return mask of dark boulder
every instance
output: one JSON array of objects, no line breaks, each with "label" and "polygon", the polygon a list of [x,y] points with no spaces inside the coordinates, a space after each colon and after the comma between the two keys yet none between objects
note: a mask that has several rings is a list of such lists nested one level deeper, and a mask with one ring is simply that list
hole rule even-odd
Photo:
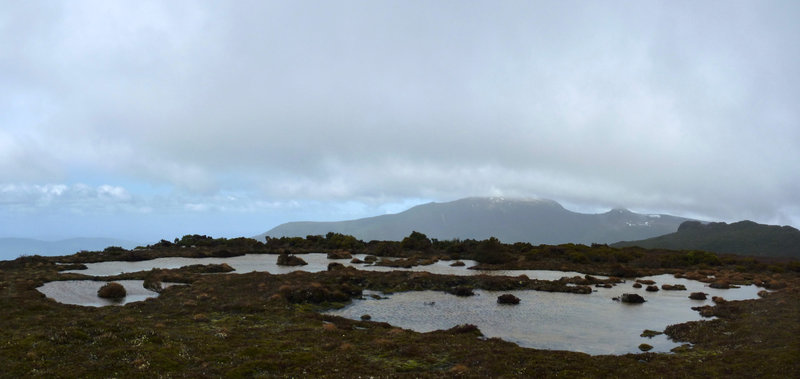
[{"label": "dark boulder", "polygon": [[625,293],[620,297],[620,301],[624,302],[625,303],[631,303],[636,304],[645,302],[645,299],[641,296],[637,294]]},{"label": "dark boulder", "polygon": [[497,297],[497,303],[502,304],[519,304],[520,300],[519,298],[511,294],[504,294]]},{"label": "dark boulder", "polygon": [[655,292],[659,291],[659,288],[657,286],[653,285],[649,285],[646,287],[646,291],[651,292]]},{"label": "dark boulder", "polygon": [[461,261],[456,261],[449,266],[454,267],[458,267],[465,266],[465,263]]},{"label": "dark boulder", "polygon": [[681,290],[686,290],[686,287],[682,284],[663,284],[661,288],[661,289],[666,290],[676,291]]},{"label": "dark boulder", "polygon": [[295,266],[308,265],[303,259],[298,257],[294,255],[284,254],[280,254],[277,259],[277,265],[286,266]]},{"label": "dark boulder", "polygon": [[635,283],[631,286],[634,288],[642,288],[642,284],[640,283]]}]

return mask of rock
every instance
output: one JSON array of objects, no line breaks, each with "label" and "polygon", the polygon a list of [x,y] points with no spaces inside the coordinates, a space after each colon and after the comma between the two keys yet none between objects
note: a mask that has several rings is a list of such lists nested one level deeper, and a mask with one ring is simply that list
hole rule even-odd
[{"label": "rock", "polygon": [[353,258],[350,263],[355,264],[361,264],[366,263],[362,260],[357,258]]},{"label": "rock", "polygon": [[713,296],[712,299],[713,302],[719,304],[723,304],[727,302],[727,300],[722,297],[717,296]]},{"label": "rock", "polygon": [[702,292],[692,292],[689,296],[690,299],[695,300],[706,300],[708,295]]},{"label": "rock", "polygon": [[364,262],[369,263],[373,263],[377,261],[378,259],[376,256],[372,255],[368,255],[364,257]]},{"label": "rock", "polygon": [[288,266],[295,266],[308,265],[303,259],[298,257],[294,255],[284,254],[280,254],[277,259],[277,265]]},{"label": "rock", "polygon": [[657,286],[653,285],[649,285],[646,287],[646,291],[651,292],[655,292],[659,291],[659,288]]},{"label": "rock", "polygon": [[456,261],[449,266],[454,267],[458,267],[465,266],[465,263],[461,261]]},{"label": "rock", "polygon": [[633,288],[642,288],[642,284],[637,282],[633,284]]},{"label": "rock", "polygon": [[125,288],[120,284],[116,282],[109,282],[101,287],[97,292],[97,296],[102,298],[118,300],[124,298],[127,294]]},{"label": "rock", "polygon": [[609,283],[606,283],[600,284],[599,283],[595,285],[595,287],[600,288],[612,288],[613,286],[613,285]]},{"label": "rock", "polygon": [[769,294],[769,292],[765,290],[762,290],[757,293],[757,294],[759,297],[764,298],[768,296]]},{"label": "rock", "polygon": [[656,282],[652,280],[642,279],[636,279],[636,282],[645,285],[652,285],[656,284]]},{"label": "rock", "polygon": [[686,288],[684,285],[680,284],[673,284],[675,285],[667,284],[663,284],[661,288],[661,289],[666,290],[670,290],[674,291],[681,290],[686,290]]},{"label": "rock", "polygon": [[620,297],[620,301],[621,301],[625,303],[644,303],[645,299],[641,296],[637,294],[625,293]]},{"label": "rock", "polygon": [[511,294],[504,294],[497,297],[497,303],[502,304],[519,304],[520,300],[519,298]]},{"label": "rock", "polygon": [[371,316],[369,314],[365,314],[361,316],[361,320],[367,321],[371,320]]},{"label": "rock", "polygon": [[641,344],[640,344],[638,348],[642,351],[645,352],[650,350],[654,347],[648,344],[643,344],[645,343]]}]

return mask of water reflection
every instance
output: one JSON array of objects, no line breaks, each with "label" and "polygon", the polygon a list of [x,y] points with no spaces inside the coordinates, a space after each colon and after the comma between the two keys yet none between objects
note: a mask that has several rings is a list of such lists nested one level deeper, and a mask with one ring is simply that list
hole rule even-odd
[{"label": "water reflection", "polygon": [[124,280],[114,281],[124,286],[127,294],[124,298],[118,301],[98,297],[97,292],[102,286],[109,282],[102,281],[80,280],[69,280],[65,281],[58,281],[48,282],[36,289],[49,298],[61,303],[86,306],[98,307],[110,305],[122,305],[133,302],[142,301],[148,298],[157,297],[158,293],[145,289],[142,280]]},{"label": "water reflection", "polygon": [[[363,270],[387,272],[396,270],[405,271],[426,271],[434,274],[451,275],[476,275],[480,274],[518,276],[523,274],[532,279],[557,280],[564,276],[584,275],[577,272],[538,270],[471,270],[467,267],[475,266],[477,262],[469,260],[461,260],[466,264],[457,268],[450,265],[456,261],[442,260],[430,265],[413,267],[409,269],[350,263],[351,259],[328,259],[326,254],[318,253],[297,255],[309,264],[302,266],[280,266],[276,264],[278,255],[266,254],[249,254],[236,257],[214,258],[191,258],[169,257],[137,262],[115,261],[92,263],[86,264],[87,269],[63,271],[67,273],[76,273],[94,276],[108,276],[141,271],[146,271],[154,268],[173,269],[196,264],[217,264],[226,263],[235,269],[234,273],[243,273],[255,271],[276,274],[283,274],[295,271],[318,272],[327,270],[328,263],[336,262]],[[363,260],[366,255],[358,254],[352,257]]]},{"label": "water reflection", "polygon": [[[356,300],[349,306],[326,313],[358,320],[363,313],[371,315],[373,321],[384,322],[421,332],[450,328],[459,324],[475,324],[488,337],[498,337],[530,348],[577,351],[592,354],[622,354],[639,352],[638,345],[644,343],[654,346],[653,352],[666,352],[678,345],[662,335],[651,339],[639,337],[644,329],[663,331],[667,325],[702,319],[697,312],[690,310],[692,306],[711,304],[710,300],[689,300],[689,292],[704,292],[731,300],[755,299],[759,289],[752,285],[734,289],[724,290],[709,288],[703,283],[674,278],[670,275],[647,277],[660,284],[685,284],[687,291],[661,291],[654,293],[631,287],[631,283],[621,284],[609,289],[601,288],[589,295],[525,291],[494,292],[478,290],[473,297],[459,297],[442,292],[424,291],[397,293],[380,300],[372,299]],[[623,293],[639,293],[648,301],[643,304],[625,304],[610,300]],[[512,293],[523,301],[514,306],[496,304],[496,297],[503,293]]]},{"label": "water reflection", "polygon": [[[367,299],[354,301],[350,306],[327,313],[358,320],[364,314],[370,314],[374,320],[422,332],[450,328],[459,324],[476,324],[487,337],[497,337],[531,348],[577,351],[592,354],[621,354],[638,352],[639,343],[654,345],[653,352],[666,352],[678,345],[662,335],[650,339],[639,336],[644,329],[663,331],[667,325],[702,319],[691,307],[710,304],[712,296],[721,296],[728,300],[756,299],[759,288],[751,285],[735,289],[714,289],[701,282],[676,278],[666,274],[642,278],[654,280],[659,287],[663,284],[683,284],[687,290],[650,292],[632,287],[632,282],[623,283],[611,288],[596,288],[592,294],[584,295],[530,291],[510,291],[523,301],[517,306],[497,305],[496,298],[501,293],[477,290],[477,296],[464,298],[433,291],[396,293],[383,300]],[[288,267],[276,265],[277,255],[258,254],[221,258],[182,258],[170,257],[138,262],[103,262],[87,264],[88,269],[64,271],[96,276],[107,276],[156,268],[173,269],[195,264],[228,264],[238,273],[255,271],[283,274],[300,270],[310,272],[326,271],[329,263],[335,262],[369,271],[420,271],[448,275],[525,275],[533,279],[556,280],[564,276],[583,276],[577,272],[526,270],[483,271],[467,269],[477,262],[464,260],[465,266],[450,266],[455,261],[439,261],[433,264],[406,269],[350,263],[350,259],[328,259],[326,253],[298,254],[309,265]],[[129,293],[122,303],[116,303],[96,297],[96,291],[105,282],[83,281],[61,281],[48,283],[38,290],[62,303],[96,306],[110,305],[143,300],[158,294],[142,288],[142,281],[120,281]],[[632,305],[611,301],[624,293],[638,293],[646,299],[647,303]],[[687,297],[692,292],[706,292],[709,300],[692,300]],[[364,254],[353,256],[363,261]]]}]

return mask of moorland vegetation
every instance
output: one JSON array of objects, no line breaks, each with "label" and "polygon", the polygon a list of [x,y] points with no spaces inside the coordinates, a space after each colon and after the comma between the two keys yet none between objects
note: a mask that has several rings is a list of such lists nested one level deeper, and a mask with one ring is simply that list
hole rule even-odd
[{"label": "moorland vegetation", "polygon": [[[59,257],[26,256],[0,263],[0,317],[5,321],[0,331],[0,377],[140,377],[144,376],[187,377],[324,376],[334,377],[381,376],[451,376],[482,377],[493,376],[668,377],[704,376],[717,377],[782,377],[800,371],[800,271],[797,260],[722,255],[705,252],[570,244],[558,245],[504,244],[496,239],[437,241],[415,232],[402,241],[361,241],[346,235],[331,233],[303,238],[229,239],[192,235],[129,250],[114,248]],[[390,292],[427,289],[467,294],[470,289],[506,291],[521,289],[565,292],[584,297],[594,284],[630,286],[638,276],[664,274],[724,285],[755,284],[765,288],[758,300],[716,302],[697,310],[709,319],[667,326],[661,332],[685,344],[670,354],[645,352],[637,354],[594,356],[576,352],[527,349],[496,338],[481,338],[480,329],[468,324],[428,333],[419,333],[368,320],[352,320],[319,313],[327,309],[341,307],[368,290]],[[326,272],[311,273],[299,271],[281,275],[258,272],[236,274],[222,265],[195,265],[172,270],[160,269],[103,277],[61,272],[94,262],[143,260],[161,257],[228,257],[246,254],[299,255],[311,253],[366,254],[377,257],[371,261],[399,258],[406,264],[429,264],[439,259],[474,260],[484,269],[545,269],[586,272],[585,276],[552,281],[488,275],[458,276],[405,271],[377,272],[333,265]],[[159,297],[120,306],[90,307],[60,304],[35,290],[47,281],[79,279],[106,281],[138,279],[161,293]],[[167,281],[189,285],[162,287]],[[591,275],[612,276],[601,280]]]}]

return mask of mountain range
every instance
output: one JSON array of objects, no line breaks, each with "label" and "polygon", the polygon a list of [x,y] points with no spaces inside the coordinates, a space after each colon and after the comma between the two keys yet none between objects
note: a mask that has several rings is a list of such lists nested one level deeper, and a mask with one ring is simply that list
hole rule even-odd
[{"label": "mountain range", "polygon": [[528,242],[534,244],[589,243],[610,243],[628,240],[639,240],[675,232],[680,224],[690,219],[662,214],[638,214],[625,209],[613,209],[605,213],[595,214],[576,213],[566,209],[555,201],[542,199],[513,199],[472,197],[444,203],[430,203],[416,206],[399,213],[339,222],[291,222],[280,225],[253,238],[263,241],[266,236],[272,237],[322,235],[332,232],[351,235],[364,241],[377,240],[400,240],[414,231],[425,233],[428,237],[442,240],[457,239],[484,239],[495,237],[504,242]]},{"label": "mountain range", "polygon": [[128,249],[136,247],[138,243],[126,240],[107,238],[74,238],[55,241],[49,241],[27,238],[0,238],[0,260],[7,260],[14,259],[22,255],[43,255],[47,256],[72,254],[82,250],[92,251],[101,250],[109,246],[118,246]]},{"label": "mountain range", "polygon": [[705,224],[695,221],[688,221],[681,224],[676,232],[652,238],[636,241],[626,241],[612,244],[616,247],[637,246],[648,248],[660,248],[676,250],[703,250],[712,252],[759,256],[793,257],[800,258],[800,230],[787,226],[765,225],[746,220],[729,224],[722,222],[714,222]]}]

